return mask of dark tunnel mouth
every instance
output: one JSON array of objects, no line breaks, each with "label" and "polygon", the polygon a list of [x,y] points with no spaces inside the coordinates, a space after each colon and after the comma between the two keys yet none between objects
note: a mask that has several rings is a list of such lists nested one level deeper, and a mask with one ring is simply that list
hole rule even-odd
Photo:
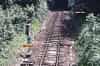
[{"label": "dark tunnel mouth", "polygon": [[94,13],[98,14],[99,13],[100,15],[100,6],[99,8],[100,4],[100,1],[98,0],[91,0],[91,3],[90,0],[47,0],[47,2],[48,10],[53,11],[66,11],[70,10],[75,11],[84,11],[88,13]]},{"label": "dark tunnel mouth", "polygon": [[64,35],[65,39],[67,37],[69,37],[73,39],[77,40],[80,32],[81,30],[81,25],[82,27],[81,22],[82,21],[84,21],[87,14],[77,14],[71,15],[70,13],[70,19],[65,19],[64,18],[63,23],[65,26],[64,31]]},{"label": "dark tunnel mouth", "polygon": [[68,9],[68,4],[67,6],[68,2],[67,0],[50,0],[52,1],[47,0],[47,5],[49,10],[54,11],[64,11]]}]

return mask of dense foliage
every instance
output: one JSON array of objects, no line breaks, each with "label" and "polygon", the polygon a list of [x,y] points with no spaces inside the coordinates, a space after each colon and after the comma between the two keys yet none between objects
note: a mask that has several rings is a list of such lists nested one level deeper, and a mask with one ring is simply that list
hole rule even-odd
[{"label": "dense foliage", "polygon": [[[24,33],[25,24],[30,21],[31,23],[31,24],[35,25],[33,24],[37,24],[44,19],[42,18],[45,17],[47,12],[46,7],[46,5],[45,0],[44,1],[36,0],[0,0],[0,64],[1,64],[5,63],[4,64],[8,62],[9,55],[13,54],[12,52],[14,51],[10,50],[14,48],[15,51],[17,47],[17,46],[21,44],[20,43],[24,42],[26,37],[25,38]],[[37,28],[40,26],[35,26],[35,28]],[[23,37],[23,39],[19,39],[22,37]],[[35,21],[37,20],[38,22]],[[35,29],[34,31],[36,31]],[[21,35],[22,33],[23,35]],[[34,23],[35,22],[37,23]]]},{"label": "dense foliage", "polygon": [[100,42],[100,33],[99,35],[100,31],[100,16],[94,16],[94,14],[89,14],[86,18],[85,22],[82,22],[82,28],[81,32],[79,36],[79,38],[77,42],[76,46],[78,50],[78,55],[79,59],[78,57],[79,61],[78,62],[79,66],[99,66],[100,64],[99,60],[100,62],[100,44],[99,46]]}]

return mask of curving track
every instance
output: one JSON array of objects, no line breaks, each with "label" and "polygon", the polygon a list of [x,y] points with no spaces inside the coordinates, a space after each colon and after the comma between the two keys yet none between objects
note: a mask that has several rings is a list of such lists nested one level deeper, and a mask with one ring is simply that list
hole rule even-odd
[{"label": "curving track", "polygon": [[[38,62],[36,62],[35,61],[34,66],[69,66],[70,63],[71,64],[75,64],[75,52],[74,54],[73,49],[71,41],[67,40],[66,39],[67,45],[64,40],[65,40],[65,36],[64,33],[65,35],[64,31],[65,31],[64,27],[65,27],[63,19],[64,19],[64,14],[66,13],[62,12],[58,11],[59,12],[51,12],[52,16],[51,18],[45,26],[47,27],[43,29],[40,31],[44,33],[40,34],[46,37],[41,37],[43,38],[39,37],[38,40],[44,39],[41,41],[43,41],[41,50],[39,54],[38,56],[37,54],[38,60]],[[73,65],[70,65],[71,66]]]},{"label": "curving track", "polygon": [[59,66],[59,63],[62,62],[58,60],[62,57],[60,57],[61,53],[60,55],[61,51],[60,52],[61,47],[60,49],[61,41],[60,40],[64,39],[62,38],[62,34],[60,30],[59,32],[60,28],[56,26],[56,21],[57,23],[61,20],[58,19],[62,17],[60,16],[63,14],[59,13],[54,14],[56,15],[55,18],[53,25],[51,31],[52,29],[51,33],[49,32],[50,33],[49,36],[46,41],[44,45],[44,48],[42,52],[41,53],[41,57],[40,61],[39,66]]}]

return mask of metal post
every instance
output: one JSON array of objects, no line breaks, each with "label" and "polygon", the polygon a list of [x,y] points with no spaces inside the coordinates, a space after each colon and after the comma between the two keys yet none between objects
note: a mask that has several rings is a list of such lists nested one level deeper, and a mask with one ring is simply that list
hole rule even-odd
[{"label": "metal post", "polygon": [[29,45],[32,41],[32,35],[31,24],[31,20],[28,20],[27,24],[25,25],[26,29],[25,27],[25,33],[27,37],[27,42]]}]

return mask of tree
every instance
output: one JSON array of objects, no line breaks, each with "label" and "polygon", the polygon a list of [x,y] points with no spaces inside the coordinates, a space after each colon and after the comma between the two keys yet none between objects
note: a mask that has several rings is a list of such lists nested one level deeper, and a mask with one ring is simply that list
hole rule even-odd
[{"label": "tree", "polygon": [[94,16],[93,14],[89,14],[86,18],[86,21],[81,24],[83,25],[82,28],[81,32],[79,36],[79,40],[77,42],[76,46],[78,50],[78,54],[79,60],[78,62],[79,66],[89,66],[93,65],[96,66],[100,65],[99,61],[100,59],[100,51],[99,53],[100,49],[99,50],[100,46],[99,44],[100,42],[100,33],[99,35],[100,29],[100,25],[99,20],[100,22],[100,17],[98,16]]},{"label": "tree", "polygon": [[[44,8],[40,8],[43,6],[40,7],[40,5],[45,5],[44,4],[45,2],[46,1],[34,0],[0,0],[0,64],[9,62],[7,60],[8,60],[9,55],[9,51],[12,51],[8,49],[11,48],[12,48],[12,45],[11,42],[14,41],[12,40],[18,36],[15,36],[21,33],[25,34],[24,33],[24,28],[25,24],[29,21],[27,20],[31,20],[31,24],[32,23],[34,19],[43,20],[41,19],[44,15],[44,12],[43,11],[45,10],[45,15],[46,13],[46,8],[44,6],[42,7]],[[17,42],[13,43],[13,44],[17,44],[15,43]],[[1,60],[6,60],[4,61],[3,61]],[[7,61],[8,62],[4,62],[6,61]]]}]

